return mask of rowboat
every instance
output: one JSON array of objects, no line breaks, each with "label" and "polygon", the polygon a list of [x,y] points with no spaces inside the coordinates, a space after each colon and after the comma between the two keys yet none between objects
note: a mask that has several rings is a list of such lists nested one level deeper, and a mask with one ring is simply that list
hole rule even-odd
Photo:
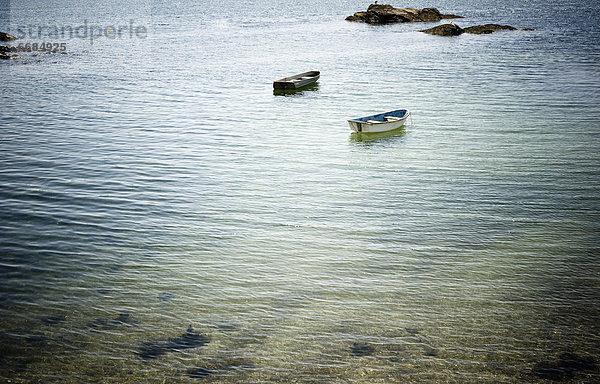
[{"label": "rowboat", "polygon": [[276,90],[295,90],[300,88],[305,87],[316,82],[320,77],[320,71],[310,71],[291,76],[278,80],[273,83],[273,88]]},{"label": "rowboat", "polygon": [[399,128],[405,125],[406,120],[410,116],[410,112],[406,108],[364,117],[348,120],[349,125],[352,131],[357,132],[370,133],[391,131]]}]

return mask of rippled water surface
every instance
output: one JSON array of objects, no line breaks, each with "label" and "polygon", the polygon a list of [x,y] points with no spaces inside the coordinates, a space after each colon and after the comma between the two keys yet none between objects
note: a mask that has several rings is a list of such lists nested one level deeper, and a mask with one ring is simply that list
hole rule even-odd
[{"label": "rippled water surface", "polygon": [[[3,3],[2,30],[14,32],[21,26],[135,25],[146,28],[145,37],[66,39],[68,55],[32,55],[0,64],[1,91],[0,134],[0,381],[28,383],[162,383],[416,382],[488,383],[545,382],[549,379],[590,383],[600,381],[600,39],[599,6],[594,2],[498,1],[416,2],[394,6],[437,7],[443,12],[467,16],[455,22],[464,27],[492,22],[536,29],[442,38],[416,32],[437,23],[372,26],[344,21],[345,17],[368,6],[358,1],[285,2],[117,1],[92,2],[15,0]],[[413,119],[404,130],[376,136],[351,135],[345,119],[401,108],[411,109]],[[276,79],[315,68],[323,73],[316,88],[291,95],[273,95],[271,82]],[[29,35],[22,42],[45,40]]]}]

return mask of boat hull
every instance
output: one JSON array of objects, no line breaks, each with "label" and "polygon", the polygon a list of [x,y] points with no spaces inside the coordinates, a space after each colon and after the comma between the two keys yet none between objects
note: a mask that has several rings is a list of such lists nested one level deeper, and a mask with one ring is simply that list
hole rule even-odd
[{"label": "boat hull", "polygon": [[[410,113],[408,110],[396,110],[398,111],[393,111],[358,119],[348,120],[348,124],[353,132],[370,133],[376,133],[390,131],[401,128],[405,125]],[[385,117],[392,117],[394,120],[386,120]]]},{"label": "boat hull", "polygon": [[310,85],[318,81],[320,77],[320,71],[310,71],[295,75],[278,80],[273,83],[274,90],[296,90]]}]

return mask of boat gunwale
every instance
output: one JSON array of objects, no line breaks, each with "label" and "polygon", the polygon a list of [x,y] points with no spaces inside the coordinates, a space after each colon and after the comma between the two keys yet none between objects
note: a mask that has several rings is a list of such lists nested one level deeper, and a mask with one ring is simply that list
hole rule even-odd
[{"label": "boat gunwale", "polygon": [[[349,119],[346,121],[351,122],[373,125],[378,124],[383,124],[396,122],[400,121],[405,120],[410,116],[410,111],[407,109],[397,109],[399,110],[395,110],[368,116],[358,118],[354,119]],[[367,119],[372,118],[376,116],[389,114],[394,112],[398,112],[401,111],[405,111],[404,115],[397,120],[387,121],[368,122],[367,120],[357,120],[360,119]],[[398,116],[393,116],[396,117]]]},{"label": "boat gunwale", "polygon": [[320,76],[320,71],[319,71],[313,70],[315,71],[309,71],[290,76],[274,81],[274,83],[291,83],[293,84],[291,80],[296,79],[310,75],[311,78],[317,78],[317,80]]}]

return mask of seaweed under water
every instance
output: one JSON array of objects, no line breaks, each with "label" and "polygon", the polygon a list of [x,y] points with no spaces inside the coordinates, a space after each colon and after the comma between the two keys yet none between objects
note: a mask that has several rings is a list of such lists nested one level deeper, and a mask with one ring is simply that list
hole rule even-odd
[{"label": "seaweed under water", "polygon": [[150,339],[143,343],[141,345],[138,352],[139,356],[146,360],[153,359],[165,354],[171,352],[200,347],[210,342],[210,337],[202,335],[198,332],[194,331],[193,327],[190,325],[184,334],[164,341]]},{"label": "seaweed under water", "polygon": [[566,352],[559,355],[557,361],[552,362],[538,363],[533,369],[533,374],[544,379],[555,380],[564,380],[571,379],[579,372],[591,371],[597,369],[597,363],[593,358],[583,357],[570,352]]}]

